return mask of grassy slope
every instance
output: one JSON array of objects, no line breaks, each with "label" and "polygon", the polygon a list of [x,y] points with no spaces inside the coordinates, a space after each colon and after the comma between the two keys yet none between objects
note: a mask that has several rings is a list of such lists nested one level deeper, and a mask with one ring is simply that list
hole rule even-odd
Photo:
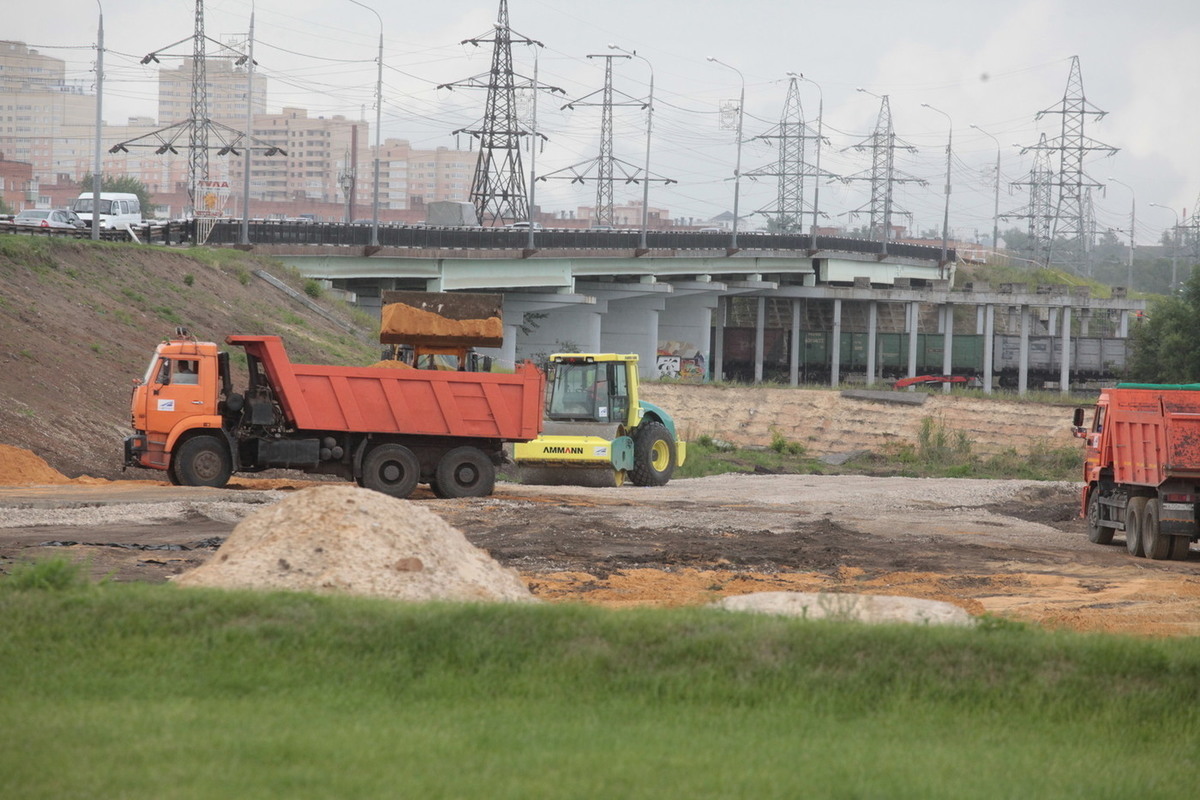
[{"label": "grassy slope", "polygon": [[0,709],[0,767],[9,795],[22,798],[487,797],[1192,797],[1200,764],[1200,640],[1151,641],[1036,631],[1006,624],[968,630],[810,622],[701,609],[613,611],[577,606],[503,606],[407,605],[360,599],[182,590],[169,586],[104,586],[53,592],[7,589],[0,582]]}]

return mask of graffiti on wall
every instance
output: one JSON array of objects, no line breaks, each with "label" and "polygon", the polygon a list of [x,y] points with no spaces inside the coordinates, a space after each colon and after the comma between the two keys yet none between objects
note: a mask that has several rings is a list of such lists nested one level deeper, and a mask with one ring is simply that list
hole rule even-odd
[{"label": "graffiti on wall", "polygon": [[657,355],[657,373],[660,378],[669,378],[702,383],[706,376],[706,360],[703,353],[694,344],[687,342],[670,341],[659,344]]}]

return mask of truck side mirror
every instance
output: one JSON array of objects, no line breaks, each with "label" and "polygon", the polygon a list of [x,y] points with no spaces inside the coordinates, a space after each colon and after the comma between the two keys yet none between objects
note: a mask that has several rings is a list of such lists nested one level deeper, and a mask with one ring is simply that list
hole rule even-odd
[{"label": "truck side mirror", "polygon": [[1084,419],[1084,410],[1081,408],[1075,408],[1073,415],[1073,427],[1082,427]]}]

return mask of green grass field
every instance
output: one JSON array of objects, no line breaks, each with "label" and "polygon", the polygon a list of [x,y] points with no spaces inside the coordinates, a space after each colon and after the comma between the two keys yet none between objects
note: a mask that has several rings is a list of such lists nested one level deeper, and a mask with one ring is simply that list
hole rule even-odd
[{"label": "green grass field", "polygon": [[1046,631],[995,621],[971,630],[806,621],[700,609],[615,611],[575,605],[410,605],[378,600],[184,589],[167,585],[82,585],[68,577],[39,588],[20,570],[0,582],[0,779],[6,798],[738,798],[1192,798],[1200,785],[1200,639],[1150,640]]}]

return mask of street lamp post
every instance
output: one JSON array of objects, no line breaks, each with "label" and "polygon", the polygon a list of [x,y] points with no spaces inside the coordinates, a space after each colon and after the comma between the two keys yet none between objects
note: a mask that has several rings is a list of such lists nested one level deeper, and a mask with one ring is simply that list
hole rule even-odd
[{"label": "street lamp post", "polygon": [[649,60],[638,54],[636,50],[626,50],[614,44],[609,44],[608,48],[643,60],[650,71],[649,91],[647,105],[646,143],[643,176],[643,190],[641,232],[639,248],[644,251],[648,249],[647,239],[648,221],[648,196],[650,180],[650,163],[654,92],[654,73],[653,66]]},{"label": "street lamp post", "polygon": [[819,223],[819,190],[821,178],[821,172],[820,168],[823,137],[823,92],[821,86],[815,81],[799,73],[789,72],[788,75],[813,84],[817,88],[819,97],[817,138],[814,174],[813,224],[811,232],[812,245],[815,250]]},{"label": "street lamp post", "polygon": [[1172,274],[1170,288],[1173,293],[1176,288],[1177,284],[1177,261],[1179,246],[1179,234],[1180,214],[1171,207],[1155,203],[1150,203],[1149,206],[1161,208],[1172,212],[1176,218],[1176,223],[1174,229],[1172,260]]},{"label": "street lamp post", "polygon": [[942,237],[942,243],[941,262],[944,267],[948,261],[948,218],[951,188],[951,171],[952,149],[953,121],[949,114],[927,103],[921,103],[922,107],[927,108],[946,117],[949,124],[949,131],[946,149],[946,180],[944,194],[945,198]]},{"label": "street lamp post", "polygon": [[1132,187],[1125,183],[1115,178],[1110,176],[1108,180],[1126,187],[1131,193],[1131,219],[1129,233],[1130,238],[1128,264],[1127,288],[1132,290],[1133,278],[1133,269],[1136,223],[1136,196]]},{"label": "street lamp post", "polygon": [[709,56],[707,60],[729,68],[738,74],[741,84],[739,103],[737,131],[737,151],[735,169],[735,188],[731,245],[732,250],[738,250],[739,208],[740,186],[741,169],[740,171],[743,130],[744,113],[745,81],[744,77],[740,70],[714,57]]},{"label": "street lamp post", "polygon": [[998,215],[1001,176],[1000,172],[1001,158],[1001,146],[997,138],[980,127],[974,124],[970,124],[970,128],[977,130],[992,139],[996,144],[997,149],[995,171],[995,187],[992,246],[994,252],[998,252],[998,227],[999,213]]},{"label": "street lamp post", "polygon": [[96,84],[97,90],[95,124],[94,164],[92,178],[92,204],[91,239],[99,241],[100,237],[100,203],[102,188],[102,149],[101,144],[102,124],[104,35],[103,18],[103,10],[100,0],[97,0],[99,15],[97,38]]},{"label": "street lamp post", "polygon": [[376,100],[375,144],[374,173],[372,230],[370,246],[375,247],[379,246],[378,230],[379,226],[379,198],[380,176],[381,138],[382,86],[383,52],[383,26],[382,19],[377,11],[358,0],[348,0],[352,3],[372,12],[376,16],[380,26],[377,65]]}]

